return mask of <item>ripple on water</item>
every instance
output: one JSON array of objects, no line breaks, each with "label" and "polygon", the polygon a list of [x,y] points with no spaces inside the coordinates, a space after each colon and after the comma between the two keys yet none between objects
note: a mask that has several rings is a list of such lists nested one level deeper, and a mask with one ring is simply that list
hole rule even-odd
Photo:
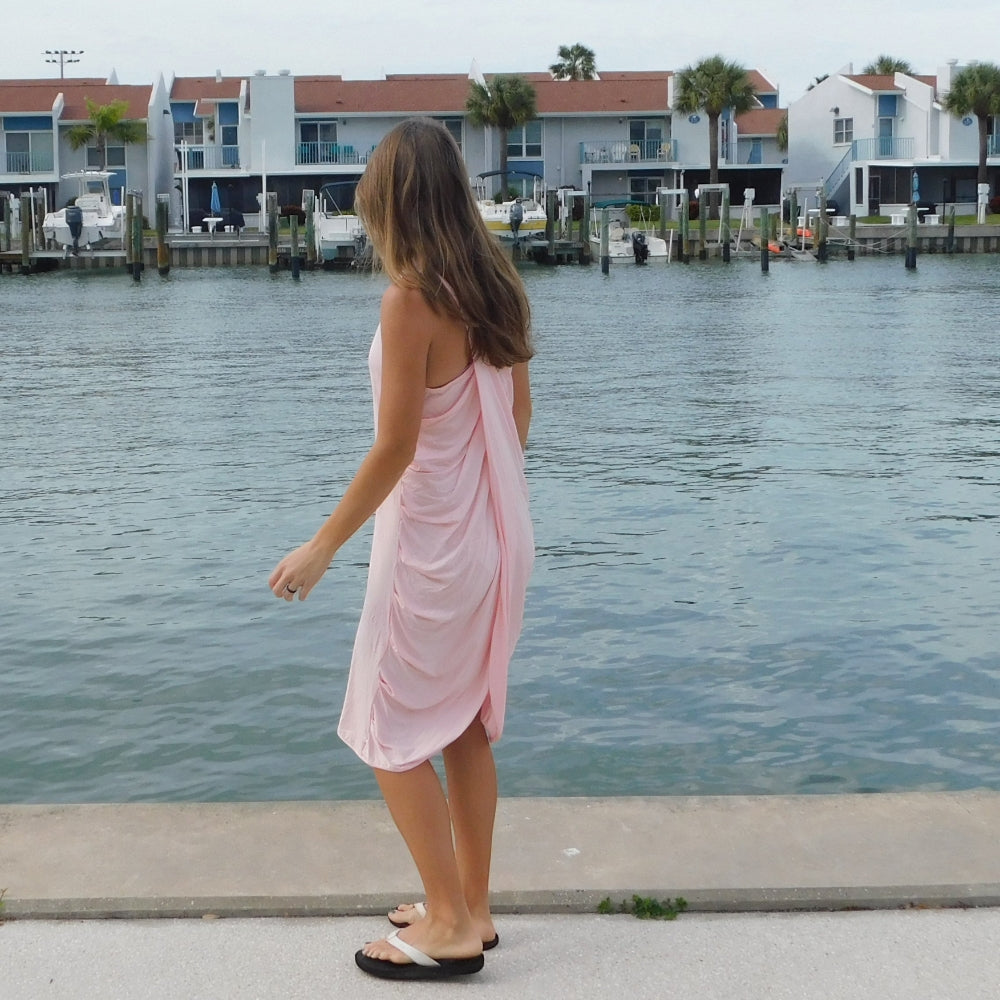
[{"label": "ripple on water", "polygon": [[[535,409],[528,463],[538,550],[524,634],[512,667],[507,730],[497,749],[505,795],[839,792],[1000,786],[995,612],[1000,572],[995,438],[1000,421],[1000,358],[992,336],[995,272],[992,260],[927,258],[907,277],[895,260],[772,269],[766,280],[750,265],[632,269],[525,269],[540,353],[532,365]],[[20,306],[1,337],[0,554],[17,579],[17,598],[0,607],[0,801],[353,798],[377,794],[368,772],[334,735],[366,573],[367,528],[339,554],[331,573],[307,604],[287,607],[270,599],[264,582],[275,560],[328,513],[372,439],[366,352],[377,318],[381,278],[308,273],[299,284],[258,271],[204,271],[133,283],[70,274],[28,278],[7,290]]]}]

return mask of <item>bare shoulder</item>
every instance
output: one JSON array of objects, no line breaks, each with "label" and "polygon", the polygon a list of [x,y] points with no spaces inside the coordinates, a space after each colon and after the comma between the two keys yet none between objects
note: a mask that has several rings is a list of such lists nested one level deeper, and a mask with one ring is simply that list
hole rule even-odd
[{"label": "bare shoulder", "polygon": [[411,329],[430,326],[435,318],[435,314],[419,289],[403,287],[392,283],[383,295],[381,303],[381,320],[384,329],[386,325]]}]

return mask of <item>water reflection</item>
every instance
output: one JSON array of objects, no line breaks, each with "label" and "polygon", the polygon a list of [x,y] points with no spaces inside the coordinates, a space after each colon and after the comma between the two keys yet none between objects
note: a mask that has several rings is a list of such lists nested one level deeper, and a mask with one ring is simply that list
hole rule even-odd
[{"label": "water reflection", "polygon": [[[512,672],[507,732],[498,747],[504,794],[657,794],[1000,787],[995,609],[1000,573],[996,502],[1000,380],[992,328],[994,261],[937,258],[907,277],[895,260],[774,269],[766,280],[752,266],[622,269],[607,279],[588,269],[527,270],[540,352],[533,367],[536,407],[528,463],[539,547],[526,630]],[[263,581],[275,558],[327,513],[372,438],[365,355],[377,317],[379,281],[352,275],[306,275],[299,285],[259,273],[188,272],[140,284],[59,275],[3,284],[19,303],[17,327],[2,334],[0,553],[17,578],[17,596],[0,606],[4,668],[0,678],[0,800],[360,797],[376,793],[367,773],[333,735],[366,571],[368,534],[351,541],[311,601],[290,610],[269,600]]]}]

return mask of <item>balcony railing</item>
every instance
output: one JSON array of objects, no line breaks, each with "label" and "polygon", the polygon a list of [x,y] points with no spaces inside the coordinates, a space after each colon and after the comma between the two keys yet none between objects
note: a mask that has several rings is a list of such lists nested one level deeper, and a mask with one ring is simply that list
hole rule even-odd
[{"label": "balcony railing", "polygon": [[580,142],[580,163],[638,163],[675,162],[677,158],[677,147],[676,140],[648,140],[636,141],[617,139],[609,139]]},{"label": "balcony railing", "polygon": [[913,138],[876,137],[872,138],[854,140],[852,144],[852,160],[899,159],[913,159],[915,144]]},{"label": "balcony railing", "polygon": [[[187,171],[209,171],[223,169],[238,168],[240,164],[239,147],[235,145],[227,145],[221,146],[211,144],[207,145],[187,145]],[[184,149],[180,146],[176,146],[176,168],[179,172],[182,168]]]},{"label": "balcony railing", "polygon": [[49,151],[44,153],[12,152],[6,152],[6,173],[13,174],[51,173],[54,169],[54,160],[53,153]]},{"label": "balcony railing", "polygon": [[297,147],[296,156],[296,165],[357,165],[366,163],[370,152],[369,150],[358,150],[352,145],[324,141],[322,142],[300,142]]},{"label": "balcony railing", "polygon": [[988,145],[987,156],[1000,156],[1000,134],[993,134],[988,136]]}]

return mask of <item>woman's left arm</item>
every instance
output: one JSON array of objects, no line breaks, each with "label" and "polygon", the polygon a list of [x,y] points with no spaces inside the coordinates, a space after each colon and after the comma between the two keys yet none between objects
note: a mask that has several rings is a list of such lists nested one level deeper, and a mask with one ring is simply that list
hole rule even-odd
[{"label": "woman's left arm", "polygon": [[528,366],[528,362],[523,362],[514,365],[512,370],[513,384],[513,401],[512,410],[522,450],[526,449],[528,434],[532,412],[532,404]]},{"label": "woman's left arm", "polygon": [[279,563],[269,578],[269,585],[276,596],[291,600],[296,593],[303,601],[325,572],[339,548],[363,525],[390,493],[414,457],[419,432],[425,391],[427,362],[433,328],[433,315],[418,291],[391,286],[383,296],[381,316],[382,375],[376,439],[334,511],[309,542],[290,553]]}]

